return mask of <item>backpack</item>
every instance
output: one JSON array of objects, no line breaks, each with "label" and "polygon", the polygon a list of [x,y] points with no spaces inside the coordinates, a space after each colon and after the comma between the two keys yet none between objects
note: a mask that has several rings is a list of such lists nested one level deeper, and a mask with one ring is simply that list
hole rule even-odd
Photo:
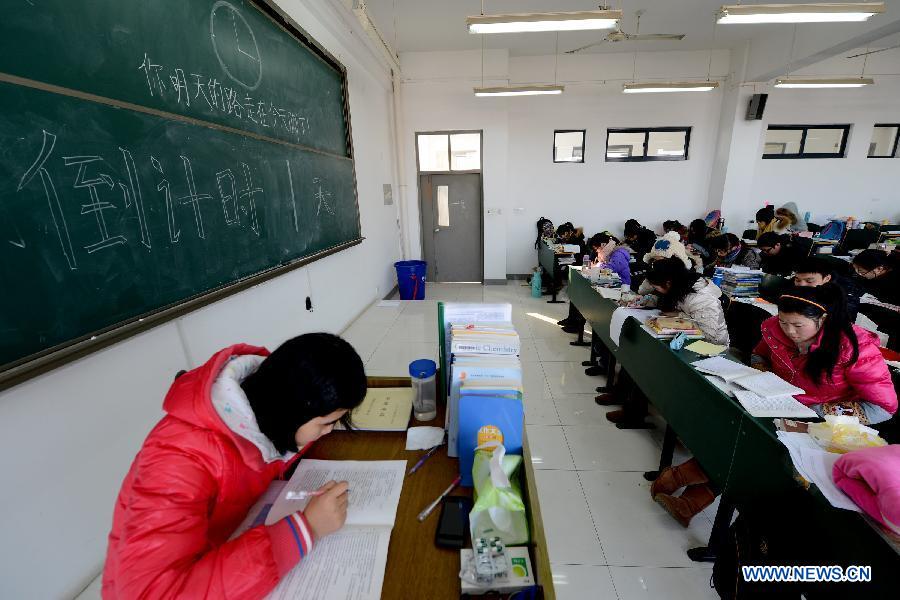
[{"label": "backpack", "polygon": [[541,240],[544,238],[555,238],[555,229],[552,221],[542,216],[536,223],[537,234],[534,247],[538,250]]},{"label": "backpack", "polygon": [[823,228],[819,234],[819,238],[825,240],[831,240],[838,241],[844,238],[843,237],[846,229],[846,223],[842,221],[833,220],[823,227]]}]

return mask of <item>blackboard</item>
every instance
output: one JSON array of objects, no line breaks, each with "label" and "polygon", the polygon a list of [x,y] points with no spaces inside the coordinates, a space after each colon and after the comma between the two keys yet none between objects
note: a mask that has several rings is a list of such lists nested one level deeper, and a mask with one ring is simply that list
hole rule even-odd
[{"label": "blackboard", "polygon": [[4,19],[0,26],[0,380],[65,358],[154,323],[360,241],[360,228],[344,69],[300,29],[266,4],[237,0],[2,0]]}]

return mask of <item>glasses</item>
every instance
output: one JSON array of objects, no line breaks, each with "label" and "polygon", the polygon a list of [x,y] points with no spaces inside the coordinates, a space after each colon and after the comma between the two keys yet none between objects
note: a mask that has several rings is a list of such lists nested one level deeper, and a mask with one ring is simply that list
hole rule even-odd
[{"label": "glasses", "polygon": [[856,273],[860,276],[865,278],[874,273],[874,269],[872,270],[868,270],[854,265],[854,269]]},{"label": "glasses", "polygon": [[766,254],[768,254],[767,255],[772,253],[774,249],[773,247],[760,247],[759,249],[761,253]]}]

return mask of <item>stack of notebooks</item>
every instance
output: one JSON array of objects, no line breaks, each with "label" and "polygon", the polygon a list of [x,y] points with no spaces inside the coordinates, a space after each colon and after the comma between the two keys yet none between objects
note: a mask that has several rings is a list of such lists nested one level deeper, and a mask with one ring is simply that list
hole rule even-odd
[{"label": "stack of notebooks", "polygon": [[806,393],[803,389],[792,385],[772,372],[762,372],[737,362],[721,357],[712,357],[692,363],[698,371],[718,378],[722,382],[712,381],[715,385],[727,393],[734,396],[753,417],[773,417],[816,418],[817,413],[797,400],[794,395]]},{"label": "stack of notebooks", "polygon": [[447,418],[448,440],[448,454],[458,457],[459,419],[460,399],[468,396],[506,398],[521,402],[523,393],[519,337],[511,322],[493,321],[474,322],[452,320],[447,324],[449,367],[449,392]]},{"label": "stack of notebooks", "polygon": [[660,316],[651,318],[647,322],[647,327],[654,336],[660,338],[671,338],[683,333],[689,338],[696,339],[700,339],[704,337],[702,332],[692,320],[681,317],[666,317]]},{"label": "stack of notebooks", "polygon": [[722,278],[721,290],[727,295],[732,298],[743,297],[757,297],[759,294],[759,287],[763,273],[761,270],[752,270],[745,268],[721,268]]}]

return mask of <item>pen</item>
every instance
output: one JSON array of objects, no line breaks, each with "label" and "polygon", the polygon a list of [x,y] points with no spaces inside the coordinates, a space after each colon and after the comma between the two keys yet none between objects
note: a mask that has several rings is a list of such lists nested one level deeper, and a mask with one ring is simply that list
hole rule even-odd
[{"label": "pen", "polygon": [[408,471],[408,475],[415,473],[424,463],[424,462],[434,454],[442,444],[438,444],[432,448],[425,454],[421,457],[417,463]]},{"label": "pen", "polygon": [[320,490],[314,490],[310,491],[306,490],[299,490],[297,491],[287,491],[285,498],[288,500],[304,500],[312,497],[321,496],[324,492]]},{"label": "pen", "polygon": [[444,497],[445,497],[461,482],[461,476],[457,476],[444,492],[423,510],[417,517],[418,521],[423,522],[431,513]]}]

